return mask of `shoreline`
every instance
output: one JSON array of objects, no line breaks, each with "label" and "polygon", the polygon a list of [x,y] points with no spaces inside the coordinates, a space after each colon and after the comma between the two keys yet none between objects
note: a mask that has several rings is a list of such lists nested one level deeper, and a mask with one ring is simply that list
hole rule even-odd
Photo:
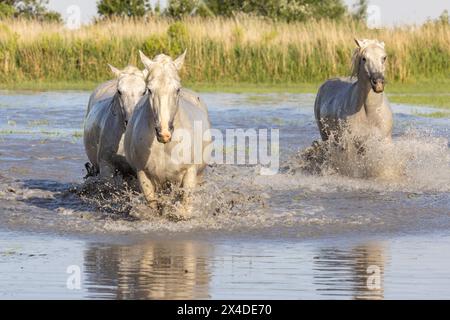
[{"label": "shoreline", "polygon": [[[389,97],[391,103],[414,105],[418,107],[430,107],[444,110],[431,114],[424,114],[424,116],[441,118],[450,117],[450,80],[444,79],[439,79],[434,82],[428,79],[415,82],[403,83],[397,82],[388,84],[386,91]],[[212,93],[257,94],[277,93],[282,94],[316,94],[321,83],[276,83],[278,84],[267,83],[192,83],[188,81],[185,86],[199,92],[206,93]],[[83,81],[24,81],[19,83],[0,83],[0,91],[23,92],[76,91],[91,91],[101,82]]]}]

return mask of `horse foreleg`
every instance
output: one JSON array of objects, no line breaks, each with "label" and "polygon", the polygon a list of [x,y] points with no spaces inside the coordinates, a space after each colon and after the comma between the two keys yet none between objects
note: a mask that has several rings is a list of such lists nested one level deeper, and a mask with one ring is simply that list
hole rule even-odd
[{"label": "horse foreleg", "polygon": [[146,200],[149,204],[153,203],[156,199],[155,198],[155,187],[151,180],[149,179],[144,171],[138,171],[137,176],[140,188]]},{"label": "horse foreleg", "polygon": [[203,170],[197,170],[197,177],[196,186],[201,185],[203,185],[205,182],[205,169],[201,169]]},{"label": "horse foreleg", "polygon": [[147,202],[150,207],[156,207],[155,188],[155,186],[153,182],[149,179],[144,171],[138,171],[137,175],[140,188]]},{"label": "horse foreleg", "polygon": [[113,158],[113,153],[102,143],[100,143],[98,149],[97,158],[98,162],[99,174],[100,178],[105,179],[111,179],[114,177],[115,173],[115,165],[114,167],[112,156]]},{"label": "horse foreleg", "polygon": [[90,162],[86,162],[88,163],[85,163],[85,168],[87,172],[87,173],[84,179],[88,179],[90,177],[96,177],[99,173],[99,172],[98,168],[91,163]]},{"label": "horse foreleg", "polygon": [[184,176],[182,183],[183,191],[183,197],[182,201],[184,209],[184,213],[183,214],[185,218],[190,216],[192,213],[192,193],[195,188],[196,188],[198,180],[198,174],[197,169],[195,166],[191,166],[187,171]]},{"label": "horse foreleg", "polygon": [[111,162],[104,160],[100,160],[99,163],[99,176],[102,178],[110,179],[114,177],[115,172],[115,168]]}]

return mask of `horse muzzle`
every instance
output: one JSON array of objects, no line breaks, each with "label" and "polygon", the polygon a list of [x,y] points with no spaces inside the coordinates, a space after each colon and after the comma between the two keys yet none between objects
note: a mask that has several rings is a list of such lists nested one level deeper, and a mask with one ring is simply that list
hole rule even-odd
[{"label": "horse muzzle", "polygon": [[172,139],[172,134],[168,131],[164,130],[162,131],[157,131],[156,135],[158,142],[165,144],[170,143]]},{"label": "horse muzzle", "polygon": [[375,75],[375,76],[371,78],[370,82],[371,82],[372,89],[377,93],[381,93],[384,92],[385,84],[385,80],[383,76],[381,75]]}]

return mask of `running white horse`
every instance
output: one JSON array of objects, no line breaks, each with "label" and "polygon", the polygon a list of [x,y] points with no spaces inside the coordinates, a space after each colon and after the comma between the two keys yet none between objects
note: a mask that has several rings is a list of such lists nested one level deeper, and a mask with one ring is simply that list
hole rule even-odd
[{"label": "running white horse", "polygon": [[[366,40],[356,40],[357,47],[353,56],[353,69],[351,78],[337,78],[326,81],[320,88],[315,103],[315,116],[320,132],[323,141],[327,141],[331,136],[338,140],[345,134],[349,134],[358,144],[363,143],[370,137],[374,136],[389,143],[392,139],[393,117],[388,100],[384,92],[385,82],[385,75],[387,55],[385,49],[385,44],[376,40]],[[356,75],[357,81],[352,80]]]},{"label": "running white horse", "polygon": [[[207,107],[195,93],[182,88],[180,78],[178,73],[183,66],[186,52],[175,60],[164,54],[156,56],[154,60],[149,59],[141,51],[141,59],[149,72],[148,83],[148,93],[139,103],[127,127],[125,138],[125,149],[126,159],[136,171],[140,187],[149,205],[154,206],[156,202],[155,192],[168,184],[183,187],[183,210],[181,214],[185,217],[189,216],[191,209],[190,193],[197,186],[199,177],[203,172],[209,159],[205,159],[203,150],[211,143],[210,124]],[[181,147],[186,153],[183,161],[176,156],[177,150]],[[200,146],[200,159],[195,160],[196,146]]]},{"label": "running white horse", "polygon": [[88,172],[88,176],[100,174],[101,177],[112,177],[118,170],[124,173],[130,173],[130,167],[126,161],[123,149],[123,138],[127,124],[133,112],[136,105],[146,92],[146,83],[147,71],[142,71],[134,67],[130,66],[121,71],[110,65],[111,70],[115,75],[117,79],[109,81],[100,85],[93,93],[90,98],[85,119],[84,132],[84,143],[86,152],[91,164],[86,164],[86,168]]}]

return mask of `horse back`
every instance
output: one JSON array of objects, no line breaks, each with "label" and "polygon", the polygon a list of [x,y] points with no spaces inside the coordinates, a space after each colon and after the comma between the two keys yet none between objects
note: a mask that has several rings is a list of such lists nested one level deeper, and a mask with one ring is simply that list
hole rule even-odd
[{"label": "horse back", "polygon": [[336,113],[338,108],[342,106],[351,94],[351,88],[355,82],[350,78],[335,78],[328,80],[322,84],[316,97],[315,110],[316,119],[318,120],[325,114]]},{"label": "horse back", "polygon": [[191,90],[184,88],[183,87],[181,94],[181,99],[195,107],[199,108],[208,115],[208,110],[206,105],[199,95],[195,92]]},{"label": "horse back", "polygon": [[204,130],[210,129],[210,122],[208,110],[206,105],[203,101],[198,94],[193,91],[187,89],[183,89],[180,99],[180,115],[181,127],[188,129],[193,128],[194,122],[197,121],[201,122]]},{"label": "horse back", "polygon": [[101,84],[94,90],[89,99],[88,106],[86,114],[86,116],[89,114],[92,109],[95,104],[96,106],[98,102],[105,99],[112,98],[116,92],[117,80],[111,80]]}]

